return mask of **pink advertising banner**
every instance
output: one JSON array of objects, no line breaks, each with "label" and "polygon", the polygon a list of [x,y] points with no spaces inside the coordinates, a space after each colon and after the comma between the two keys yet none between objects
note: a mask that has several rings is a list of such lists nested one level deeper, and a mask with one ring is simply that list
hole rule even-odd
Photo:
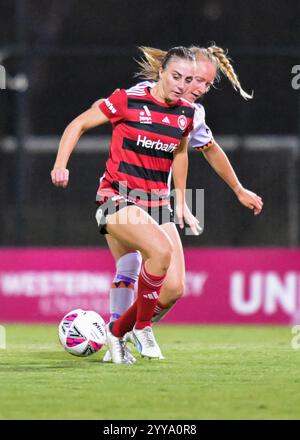
[{"label": "pink advertising banner", "polygon": [[[300,250],[276,249],[225,249],[186,248],[185,253],[187,274],[185,295],[165,318],[164,323],[259,324],[291,324],[300,323]],[[107,320],[109,313],[109,302],[108,293],[114,274],[114,262],[108,250],[92,248],[69,249],[45,248],[20,249],[2,248],[0,252],[0,322],[57,322],[70,310],[78,307],[88,310],[95,310]]]}]

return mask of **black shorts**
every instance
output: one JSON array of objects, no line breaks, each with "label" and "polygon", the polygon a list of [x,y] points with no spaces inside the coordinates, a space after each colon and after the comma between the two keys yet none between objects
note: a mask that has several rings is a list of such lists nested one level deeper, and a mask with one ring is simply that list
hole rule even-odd
[{"label": "black shorts", "polygon": [[106,216],[116,212],[128,206],[135,205],[146,211],[156,222],[160,225],[167,223],[174,222],[174,214],[172,209],[170,205],[159,206],[155,207],[150,207],[144,206],[129,200],[123,196],[114,196],[112,197],[106,198],[102,201],[96,201],[97,208],[96,209],[95,216],[100,234],[107,234],[106,226],[107,222]]}]

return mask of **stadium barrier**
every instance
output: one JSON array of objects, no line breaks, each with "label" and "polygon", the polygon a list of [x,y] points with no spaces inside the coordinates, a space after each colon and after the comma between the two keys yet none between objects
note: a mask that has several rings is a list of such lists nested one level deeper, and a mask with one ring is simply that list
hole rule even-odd
[{"label": "stadium barrier", "polygon": [[[185,295],[165,318],[164,323],[239,324],[296,324],[300,322],[300,250],[278,249],[192,248],[185,248],[185,254],[187,273]],[[74,308],[93,309],[107,319],[109,311],[108,293],[114,274],[114,262],[108,250],[93,248],[25,248],[21,249],[1,248],[0,253],[0,322],[58,322],[64,314]]]}]

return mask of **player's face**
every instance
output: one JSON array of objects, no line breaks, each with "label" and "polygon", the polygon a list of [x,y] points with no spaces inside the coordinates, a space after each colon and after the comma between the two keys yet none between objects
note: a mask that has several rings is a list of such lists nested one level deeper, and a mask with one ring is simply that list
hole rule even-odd
[{"label": "player's face", "polygon": [[216,66],[209,61],[202,60],[196,64],[195,74],[193,80],[190,85],[190,86],[184,95],[184,98],[188,100],[189,102],[193,102],[200,98],[204,94],[208,92],[214,81],[216,76]]},{"label": "player's face", "polygon": [[160,71],[160,80],[159,80],[161,88],[162,96],[165,101],[170,103],[175,102],[182,97],[184,93],[186,93],[192,82],[195,69],[195,62],[190,61],[177,58],[168,63],[165,69]]}]

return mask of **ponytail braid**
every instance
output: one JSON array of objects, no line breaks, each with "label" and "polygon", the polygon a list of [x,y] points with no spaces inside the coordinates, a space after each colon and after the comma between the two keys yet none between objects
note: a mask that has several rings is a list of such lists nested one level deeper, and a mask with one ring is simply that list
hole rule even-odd
[{"label": "ponytail braid", "polygon": [[245,99],[253,99],[253,91],[251,95],[250,95],[242,89],[240,82],[237,75],[234,70],[229,58],[223,49],[215,45],[213,45],[209,47],[208,46],[207,51],[216,58],[218,62],[218,66],[220,70],[228,79],[231,83],[234,89],[239,91],[240,95]]}]

